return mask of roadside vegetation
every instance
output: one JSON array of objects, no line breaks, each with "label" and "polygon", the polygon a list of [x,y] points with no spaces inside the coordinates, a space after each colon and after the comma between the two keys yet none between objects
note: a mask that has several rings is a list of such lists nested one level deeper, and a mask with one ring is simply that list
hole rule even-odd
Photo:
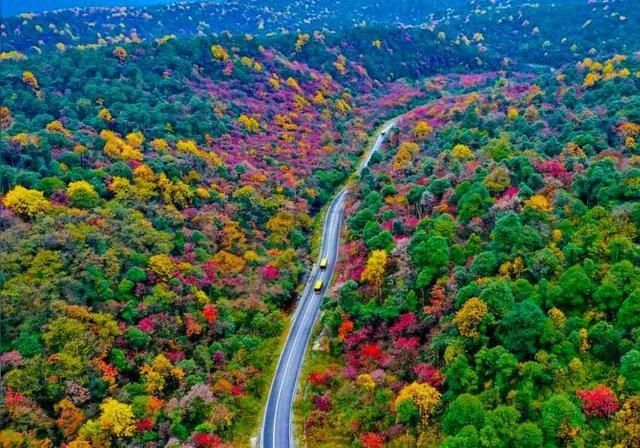
[{"label": "roadside vegetation", "polygon": [[[0,83],[0,447],[244,447],[255,433],[301,279],[315,258],[321,212],[344,183],[352,186],[337,283],[323,306],[321,353],[313,352],[305,372],[299,420],[306,445],[401,446],[636,446],[640,363],[637,268],[639,95],[638,12],[632,1],[492,4],[452,2],[450,10],[416,9],[416,2],[400,0],[394,8],[369,8],[370,2],[354,2],[350,15],[332,2],[318,0],[305,9],[296,1],[280,14],[280,2],[220,2],[145,8],[82,9],[23,15],[3,20]],[[376,127],[409,110],[360,179],[350,178]]]}]

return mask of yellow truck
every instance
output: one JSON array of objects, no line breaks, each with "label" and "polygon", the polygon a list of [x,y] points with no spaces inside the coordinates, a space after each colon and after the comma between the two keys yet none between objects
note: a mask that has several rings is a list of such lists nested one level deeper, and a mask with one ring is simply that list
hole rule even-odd
[{"label": "yellow truck", "polygon": [[327,257],[323,257],[320,262],[319,265],[320,269],[326,269],[328,264],[328,259]]},{"label": "yellow truck", "polygon": [[318,279],[314,284],[314,286],[313,288],[315,292],[320,292],[322,289],[324,283],[322,279]]}]

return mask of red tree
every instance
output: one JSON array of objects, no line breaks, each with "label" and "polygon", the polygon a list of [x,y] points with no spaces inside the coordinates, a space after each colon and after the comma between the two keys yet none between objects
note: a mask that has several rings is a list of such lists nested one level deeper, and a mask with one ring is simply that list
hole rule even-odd
[{"label": "red tree", "polygon": [[217,307],[213,304],[208,304],[204,306],[202,313],[202,314],[209,324],[213,324],[217,319],[218,315]]},{"label": "red tree", "polygon": [[223,441],[219,436],[211,434],[203,433],[196,433],[192,438],[195,445],[200,448],[217,448],[223,446]]},{"label": "red tree", "polygon": [[606,386],[603,385],[599,385],[591,390],[580,390],[575,393],[582,403],[582,408],[584,413],[589,416],[594,416],[602,418],[607,418],[614,414],[620,407],[614,392]]},{"label": "red tree", "polygon": [[368,358],[377,359],[381,357],[382,353],[382,351],[380,347],[377,343],[372,343],[374,344],[367,344],[363,345],[361,350],[362,356]]},{"label": "red tree", "polygon": [[370,432],[365,434],[360,437],[360,441],[365,448],[384,448],[384,441],[383,437],[378,434]]}]

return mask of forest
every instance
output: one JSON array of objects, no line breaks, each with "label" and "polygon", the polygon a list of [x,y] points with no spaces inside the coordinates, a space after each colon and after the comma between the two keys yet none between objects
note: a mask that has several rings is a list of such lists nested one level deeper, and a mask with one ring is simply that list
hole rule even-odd
[{"label": "forest", "polygon": [[[363,447],[438,446],[448,447],[637,446],[640,441],[640,300],[637,231],[640,221],[638,152],[640,131],[640,61],[618,54],[604,60],[587,59],[544,76],[470,75],[462,88],[441,75],[430,79],[431,88],[448,93],[406,114],[372,167],[363,177],[350,204],[335,295],[325,302],[320,347],[311,355],[304,400],[298,404],[304,416],[303,433],[310,446],[333,446],[336,437],[347,446],[352,438]],[[337,437],[334,422],[340,422],[341,434]]]},{"label": "forest", "polygon": [[[315,258],[324,208],[343,184],[349,187],[337,276],[328,291],[304,368],[295,409],[298,444],[311,447],[640,447],[640,99],[640,13],[633,1],[452,2],[448,9],[408,1],[375,3],[379,11],[358,0],[352,11],[317,0],[304,9],[296,2],[208,2],[134,8],[92,8],[19,15],[3,21],[0,65],[0,447],[247,447],[258,429],[264,402],[302,283]],[[380,124],[401,117],[359,179],[351,174]]]}]

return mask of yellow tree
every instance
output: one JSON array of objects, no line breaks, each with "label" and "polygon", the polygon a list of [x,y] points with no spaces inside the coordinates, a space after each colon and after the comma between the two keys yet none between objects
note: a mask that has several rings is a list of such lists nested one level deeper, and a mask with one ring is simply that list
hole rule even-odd
[{"label": "yellow tree", "polygon": [[193,192],[187,184],[179,180],[175,182],[175,183],[168,179],[164,173],[160,173],[156,182],[162,198],[165,203],[177,207],[183,207],[188,204],[193,196]]},{"label": "yellow tree", "polygon": [[229,250],[244,251],[246,248],[246,238],[244,233],[237,222],[229,219],[224,221],[224,225],[220,231],[219,235],[220,239],[220,244],[223,249]]},{"label": "yellow tree", "polygon": [[141,132],[134,132],[129,134],[123,139],[115,133],[107,130],[101,131],[100,136],[105,142],[104,151],[108,156],[121,159],[127,161],[131,160],[142,161],[143,157],[141,150],[141,146],[144,141],[144,137]]},{"label": "yellow tree", "polygon": [[433,128],[429,124],[428,122],[424,121],[418,121],[415,126],[413,131],[414,137],[418,140],[422,140],[426,138],[433,132]]},{"label": "yellow tree", "polygon": [[8,129],[11,125],[13,121],[13,118],[10,110],[7,106],[3,106],[1,107],[0,108],[0,129]]},{"label": "yellow tree", "polygon": [[212,260],[217,264],[222,273],[226,276],[239,274],[244,268],[246,263],[243,258],[229,252],[222,250],[215,255]]},{"label": "yellow tree", "polygon": [[367,390],[371,390],[375,389],[376,385],[376,383],[373,379],[370,374],[366,373],[358,375],[356,380],[357,384]]},{"label": "yellow tree", "polygon": [[461,335],[471,338],[474,338],[478,336],[477,327],[486,315],[488,311],[488,307],[483,301],[476,297],[473,298],[469,299],[455,315],[454,321]]},{"label": "yellow tree", "polygon": [[518,118],[519,114],[519,110],[514,107],[510,107],[507,112],[507,117],[511,120]]},{"label": "yellow tree", "polygon": [[559,309],[553,306],[548,312],[549,317],[550,317],[553,324],[554,328],[562,330],[565,326],[567,321],[566,315]]},{"label": "yellow tree", "polygon": [[621,408],[616,414],[614,420],[614,426],[619,432],[623,438],[624,445],[620,446],[631,447],[635,447],[640,446],[640,395],[636,395],[628,398]]},{"label": "yellow tree", "polygon": [[82,180],[80,181],[71,182],[66,189],[67,196],[74,207],[87,208],[91,208],[97,205],[100,199],[100,197],[93,187],[93,185],[86,181]]},{"label": "yellow tree", "polygon": [[552,211],[552,207],[547,197],[537,194],[524,201],[526,207],[541,211],[548,212]]},{"label": "yellow tree", "polygon": [[144,136],[142,132],[140,131],[137,131],[127,134],[125,138],[126,142],[134,147],[139,148],[144,142]]},{"label": "yellow tree", "polygon": [[302,90],[298,82],[295,78],[291,77],[288,77],[286,81],[286,84],[291,88],[296,91],[301,92]]},{"label": "yellow tree", "polygon": [[295,45],[295,49],[297,52],[301,51],[302,47],[309,41],[310,37],[310,35],[306,33],[302,34],[299,34],[296,41]]},{"label": "yellow tree", "polygon": [[403,169],[408,166],[420,149],[416,143],[408,142],[403,142],[400,146],[396,154],[393,159],[392,166],[394,170],[398,170]]},{"label": "yellow tree", "polygon": [[29,86],[35,90],[39,90],[39,83],[37,79],[33,73],[29,71],[24,71],[22,76],[22,80],[25,84]]},{"label": "yellow tree", "polygon": [[624,121],[618,125],[618,130],[621,134],[624,140],[625,147],[629,149],[635,149],[637,142],[637,138],[640,137],[640,125],[632,122]]},{"label": "yellow tree", "polygon": [[153,182],[155,179],[155,175],[152,169],[148,165],[142,164],[134,169],[134,177],[138,179],[138,178],[148,182]]},{"label": "yellow tree", "polygon": [[378,296],[380,296],[381,285],[383,280],[387,261],[387,253],[383,250],[374,250],[369,257],[365,268],[361,275],[361,281],[369,283],[377,287],[378,292]]},{"label": "yellow tree", "polygon": [[156,138],[150,142],[152,148],[153,148],[157,151],[166,151],[169,149],[169,145],[167,141],[165,139],[161,138]]},{"label": "yellow tree", "polygon": [[211,46],[211,50],[212,56],[216,59],[221,61],[225,61],[229,59],[229,55],[226,49],[220,45],[216,44]]},{"label": "yellow tree", "polygon": [[279,89],[281,84],[280,81],[280,79],[277,74],[272,74],[268,80],[268,82],[271,87],[275,89]]},{"label": "yellow tree", "polygon": [[588,73],[585,78],[583,82],[583,87],[586,88],[593,87],[600,79],[601,78],[599,74],[595,73]]},{"label": "yellow tree", "polygon": [[260,124],[256,118],[243,114],[242,113],[237,121],[244,127],[247,132],[252,133],[256,133],[260,131]]},{"label": "yellow tree", "polygon": [[348,102],[341,98],[338,98],[335,102],[335,106],[337,110],[341,113],[345,114],[349,112],[352,109]]},{"label": "yellow tree", "polygon": [[108,109],[106,108],[102,108],[99,112],[97,116],[100,119],[108,122],[112,120],[113,119],[112,115]]},{"label": "yellow tree", "polygon": [[453,147],[451,154],[454,158],[461,161],[470,159],[473,157],[473,153],[470,148],[466,145],[462,144],[458,144]]},{"label": "yellow tree", "polygon": [[427,424],[429,419],[436,411],[442,395],[433,387],[427,383],[422,383],[414,382],[401,389],[395,401],[396,408],[401,403],[408,400],[412,402],[419,410],[421,418],[423,424]]},{"label": "yellow tree", "polygon": [[49,202],[44,197],[43,193],[37,190],[27,189],[21,186],[16,186],[6,195],[3,201],[3,205],[19,216],[30,219],[35,217],[46,210],[49,206]]},{"label": "yellow tree", "polygon": [[27,59],[26,58],[26,57],[23,53],[13,50],[12,51],[4,52],[0,52],[0,61],[5,60],[14,60],[18,61]]},{"label": "yellow tree", "polygon": [[98,420],[101,428],[107,432],[117,437],[128,437],[132,436],[135,430],[135,424],[133,411],[130,405],[121,403],[114,399],[109,398],[99,406],[102,412]]},{"label": "yellow tree", "polygon": [[172,377],[178,380],[183,379],[184,373],[181,368],[173,366],[169,360],[162,354],[158,354],[151,363],[144,365],[140,370],[140,375],[144,378],[145,388],[148,393],[153,394],[162,392],[169,377]]},{"label": "yellow tree", "polygon": [[89,420],[81,427],[78,438],[71,442],[66,446],[69,448],[90,448],[99,447],[110,448],[112,445],[111,440],[111,435],[101,427],[100,423],[96,420]]},{"label": "yellow tree", "polygon": [[26,147],[30,145],[32,146],[39,147],[40,140],[38,136],[29,134],[24,132],[22,132],[10,137],[9,141],[21,147]]},{"label": "yellow tree", "polygon": [[171,258],[164,254],[158,254],[150,257],[148,262],[150,270],[155,273],[158,277],[163,280],[167,280],[171,278],[175,270],[175,266]]},{"label": "yellow tree", "polygon": [[341,75],[345,75],[347,71],[346,66],[346,57],[342,55],[339,55],[333,65],[336,69]]},{"label": "yellow tree", "polygon": [[289,237],[295,225],[295,221],[293,213],[285,211],[280,211],[269,220],[266,225],[267,229],[271,232],[268,238],[270,242],[276,245],[286,245]]}]

